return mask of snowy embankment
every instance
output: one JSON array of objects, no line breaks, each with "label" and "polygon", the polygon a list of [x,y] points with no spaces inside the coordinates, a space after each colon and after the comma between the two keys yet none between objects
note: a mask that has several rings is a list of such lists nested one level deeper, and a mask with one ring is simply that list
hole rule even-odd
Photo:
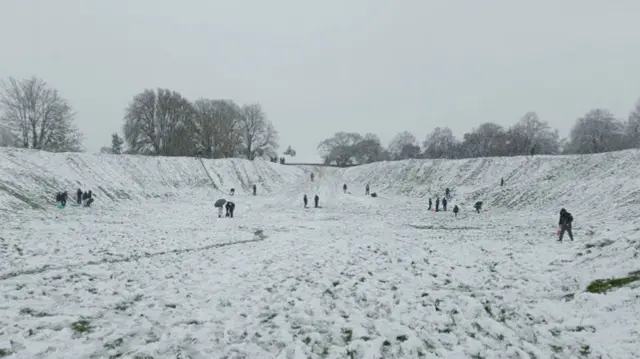
[{"label": "snowy embankment", "polygon": [[[157,157],[99,154],[67,153],[60,154],[31,150],[0,148],[0,210],[14,211],[18,209],[31,208],[39,209],[48,208],[55,202],[55,193],[67,190],[69,194],[69,202],[73,202],[78,187],[85,191],[92,190],[97,205],[108,206],[127,200],[134,200],[138,201],[162,197],[175,197],[186,199],[201,200],[197,193],[210,193],[227,194],[230,188],[235,188],[237,194],[250,193],[252,185],[256,184],[261,193],[274,193],[298,181],[300,176],[304,176],[304,171],[294,167],[287,167],[260,160],[250,161],[240,159],[204,160],[182,157]],[[213,192],[200,190],[214,188]]]},{"label": "snowy embankment", "polygon": [[[639,175],[637,150],[593,156],[476,159],[459,161],[412,161],[381,163],[347,169],[283,166],[259,161],[205,160],[206,173],[197,159],[50,153],[0,149],[0,215],[8,219],[0,222],[0,356],[15,358],[260,358],[295,359],[342,358],[355,359],[386,358],[636,358],[640,347],[640,289],[629,273],[640,270]],[[60,211],[51,204],[54,192],[79,188],[94,190],[97,203],[89,209],[72,206]],[[576,242],[555,242],[557,212],[562,205],[574,214]],[[456,219],[451,212],[427,212],[425,196],[443,194],[446,187],[452,188],[451,209],[458,202],[463,210]],[[212,202],[235,186],[236,214],[234,220],[213,218]],[[627,278],[602,295],[585,290],[594,280],[608,277]],[[319,194],[321,208],[302,209],[301,197],[306,192],[313,207],[313,195]],[[477,199],[486,202],[488,210],[478,215],[470,209]],[[364,185],[368,182],[379,198],[364,197]],[[250,196],[251,184],[258,183],[258,197]],[[350,194],[341,191],[346,181]],[[507,181],[499,188],[500,176]]]}]

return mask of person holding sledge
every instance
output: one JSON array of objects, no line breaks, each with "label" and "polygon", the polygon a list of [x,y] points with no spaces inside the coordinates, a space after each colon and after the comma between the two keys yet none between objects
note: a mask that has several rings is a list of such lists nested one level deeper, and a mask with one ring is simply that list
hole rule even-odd
[{"label": "person holding sledge", "polygon": [[572,214],[568,212],[563,207],[560,211],[559,225],[559,229],[558,233],[559,237],[558,241],[562,241],[565,232],[567,232],[572,242],[574,239],[572,233],[572,223],[573,219]]}]

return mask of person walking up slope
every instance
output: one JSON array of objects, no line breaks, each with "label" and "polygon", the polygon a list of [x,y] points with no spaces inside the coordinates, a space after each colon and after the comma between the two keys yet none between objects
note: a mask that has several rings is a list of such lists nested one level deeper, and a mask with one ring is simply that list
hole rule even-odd
[{"label": "person walking up slope", "polygon": [[559,227],[559,234],[558,232],[559,237],[558,241],[562,241],[565,232],[567,232],[572,242],[574,239],[572,233],[572,223],[573,219],[572,215],[563,208],[560,210]]}]

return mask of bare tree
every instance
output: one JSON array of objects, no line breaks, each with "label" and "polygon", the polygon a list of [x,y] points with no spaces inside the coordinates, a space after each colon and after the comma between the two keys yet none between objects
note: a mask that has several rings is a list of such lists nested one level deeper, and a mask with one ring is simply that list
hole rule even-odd
[{"label": "bare tree", "polygon": [[464,157],[478,157],[501,156],[506,155],[506,146],[507,138],[503,127],[494,123],[484,123],[471,132],[464,135],[464,140],[461,145],[461,155]]},{"label": "bare tree", "polygon": [[626,126],[626,134],[628,146],[631,148],[640,148],[640,100],[638,100],[634,109],[629,116]]},{"label": "bare tree", "polygon": [[241,109],[236,103],[230,100],[221,100],[199,99],[194,104],[196,114],[195,118],[197,146],[201,148],[206,157],[220,158],[237,156],[242,150],[243,141],[241,137]]},{"label": "bare tree", "polygon": [[318,146],[319,153],[324,160],[325,164],[332,164],[334,163],[339,166],[344,166],[352,164],[356,156],[356,145],[362,140],[362,136],[358,133],[336,132],[333,137],[325,139]]},{"label": "bare tree", "polygon": [[15,139],[8,127],[5,127],[1,122],[0,124],[0,147],[13,147],[14,145]]},{"label": "bare tree", "polygon": [[194,130],[193,125],[194,109],[190,102],[177,92],[166,89],[152,90],[148,89],[135,96],[125,111],[125,123],[123,127],[124,137],[132,153],[162,155],[169,156],[193,154],[193,140]]},{"label": "bare tree", "polygon": [[593,109],[584,116],[578,119],[572,129],[570,135],[570,142],[567,147],[567,152],[581,154],[596,153],[619,150],[625,148],[625,140],[624,126],[621,121],[617,120],[611,112],[605,109]]},{"label": "bare tree", "polygon": [[367,133],[362,139],[353,146],[353,149],[355,160],[358,164],[363,164],[370,163],[378,161],[388,160],[389,158],[388,152],[386,152],[381,143],[379,137],[371,133]]},{"label": "bare tree", "polygon": [[10,78],[0,84],[0,107],[3,111],[0,121],[4,128],[8,130],[12,138],[12,144],[19,147],[36,149],[57,152],[81,151],[82,135],[74,123],[75,114],[69,102],[60,96],[57,90],[50,88],[43,80],[33,77],[28,79],[18,80]]},{"label": "bare tree", "polygon": [[242,107],[239,128],[245,154],[248,159],[253,159],[257,157],[267,156],[271,157],[277,155],[275,151],[278,147],[278,134],[274,127],[266,118],[266,116],[260,104],[254,103]]},{"label": "bare tree", "polygon": [[416,137],[411,133],[407,131],[404,131],[397,134],[389,143],[388,150],[393,160],[400,160],[410,158],[415,158],[419,157],[420,153],[420,147],[418,146]]},{"label": "bare tree", "polygon": [[456,158],[456,153],[457,142],[451,129],[447,127],[436,127],[426,138],[423,145],[424,149],[424,158]]},{"label": "bare tree", "polygon": [[548,123],[540,120],[535,112],[527,112],[518,123],[513,126],[507,131],[508,151],[507,155],[542,154],[557,154],[559,149],[559,135],[557,130],[551,128]]},{"label": "bare tree", "polygon": [[113,133],[112,136],[112,142],[111,149],[113,154],[121,154],[122,152],[122,145],[124,144],[124,140],[117,134],[119,133]]},{"label": "bare tree", "polygon": [[297,156],[296,155],[296,151],[289,145],[286,150],[285,150],[283,154],[286,155],[293,157]]}]

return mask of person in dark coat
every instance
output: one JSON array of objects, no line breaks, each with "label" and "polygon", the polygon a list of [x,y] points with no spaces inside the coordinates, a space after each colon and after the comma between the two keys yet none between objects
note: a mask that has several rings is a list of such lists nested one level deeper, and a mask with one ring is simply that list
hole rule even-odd
[{"label": "person in dark coat", "polygon": [[346,183],[344,184],[343,185],[343,192],[346,193],[347,193],[347,187]]},{"label": "person in dark coat", "polygon": [[369,195],[370,193],[370,188],[369,184],[366,184],[365,189],[365,195]]},{"label": "person in dark coat", "polygon": [[308,199],[306,194],[304,194],[303,198],[304,208],[307,208],[308,203]]},{"label": "person in dark coat", "polygon": [[480,213],[482,206],[483,202],[479,201],[475,203],[474,208],[475,208],[477,213]]},{"label": "person in dark coat", "polygon": [[559,227],[559,237],[558,241],[562,241],[565,232],[567,232],[572,242],[574,239],[572,233],[572,223],[573,219],[572,215],[563,208],[560,210]]},{"label": "person in dark coat", "polygon": [[311,182],[315,181],[314,180],[314,173],[311,173],[310,176]]},{"label": "person in dark coat", "polygon": [[447,211],[447,200],[448,199],[444,198],[442,199],[443,211]]},{"label": "person in dark coat", "polygon": [[315,208],[318,208],[319,206],[319,196],[316,194],[314,197],[314,202]]},{"label": "person in dark coat", "polygon": [[502,177],[501,180],[500,186],[504,186],[504,180]]},{"label": "person in dark coat", "polygon": [[457,217],[457,215],[459,211],[459,208],[456,204],[453,209],[453,211],[456,217]]},{"label": "person in dark coat", "polygon": [[235,193],[235,188],[231,188],[229,194],[230,195],[234,195]]},{"label": "person in dark coat", "polygon": [[435,211],[438,212],[439,212],[439,209],[440,201],[439,197],[436,198],[435,207]]},{"label": "person in dark coat", "polygon": [[448,188],[446,188],[445,192],[445,196],[446,198],[450,198],[450,189]]},{"label": "person in dark coat", "polygon": [[57,205],[61,205],[62,199],[62,194],[61,192],[57,192],[55,199]]},{"label": "person in dark coat", "polygon": [[235,204],[234,202],[228,201],[225,205],[226,212],[225,217],[228,217],[233,218],[234,208],[235,210]]},{"label": "person in dark coat", "polygon": [[257,186],[254,184],[252,188],[253,192],[253,195],[256,196],[257,190]]},{"label": "person in dark coat", "polygon": [[81,189],[78,189],[76,193],[77,204],[80,205],[82,204],[82,195],[83,193]]},{"label": "person in dark coat", "polygon": [[432,207],[432,200],[433,199],[429,198],[428,203],[428,210],[431,211]]},{"label": "person in dark coat", "polygon": [[91,199],[92,197],[92,192],[90,189],[88,192],[88,198]]}]

